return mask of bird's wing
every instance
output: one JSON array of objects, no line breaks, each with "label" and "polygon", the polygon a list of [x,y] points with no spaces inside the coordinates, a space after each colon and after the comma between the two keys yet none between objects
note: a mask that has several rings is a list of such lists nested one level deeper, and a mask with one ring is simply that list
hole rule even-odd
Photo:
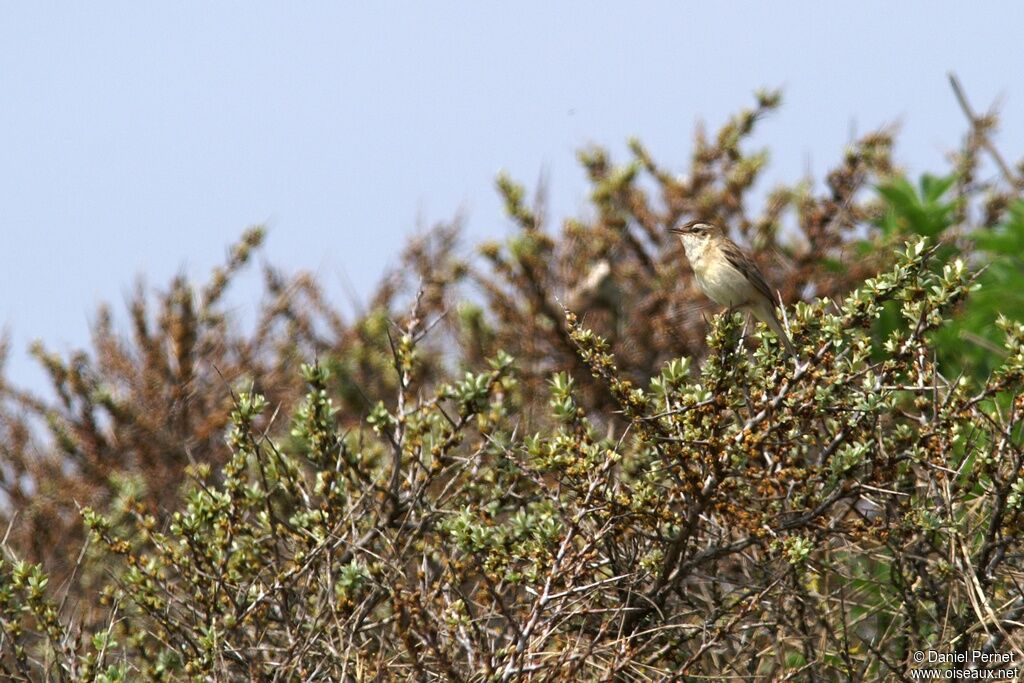
[{"label": "bird's wing", "polygon": [[753,261],[747,257],[737,245],[730,240],[726,240],[722,250],[730,264],[746,276],[749,282],[775,306],[779,305],[778,298],[768,285],[760,271]]}]

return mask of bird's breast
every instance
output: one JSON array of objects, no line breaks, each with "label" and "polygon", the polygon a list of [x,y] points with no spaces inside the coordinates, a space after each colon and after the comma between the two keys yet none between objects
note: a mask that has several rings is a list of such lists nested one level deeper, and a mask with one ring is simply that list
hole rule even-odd
[{"label": "bird's breast", "polygon": [[696,281],[705,295],[717,304],[728,307],[739,307],[749,304],[752,299],[752,286],[748,279],[722,255],[708,250],[703,250],[696,259],[691,260]]}]

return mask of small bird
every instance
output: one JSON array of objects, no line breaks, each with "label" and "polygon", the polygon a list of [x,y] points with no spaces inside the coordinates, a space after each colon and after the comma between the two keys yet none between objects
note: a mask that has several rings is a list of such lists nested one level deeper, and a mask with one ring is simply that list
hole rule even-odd
[{"label": "small bird", "polygon": [[775,310],[780,303],[755,264],[737,245],[726,236],[720,227],[701,221],[692,221],[677,227],[671,227],[669,231],[680,236],[686,256],[692,267],[697,283],[705,295],[716,303],[731,309],[745,309],[767,325],[777,336],[787,352],[795,358],[798,354],[785,332]]}]

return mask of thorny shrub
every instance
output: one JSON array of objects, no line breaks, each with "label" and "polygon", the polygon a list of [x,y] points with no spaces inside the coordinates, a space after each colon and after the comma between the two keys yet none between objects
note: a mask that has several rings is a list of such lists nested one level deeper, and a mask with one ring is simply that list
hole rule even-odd
[{"label": "thorny shrub", "polygon": [[[332,308],[313,279],[264,270],[268,296],[254,330],[244,334],[224,311],[222,292],[262,237],[251,231],[205,288],[178,278],[153,312],[142,288],[131,303],[132,337],[122,338],[105,311],[96,326],[93,351],[65,359],[36,347],[54,383],[55,402],[3,384],[0,481],[12,550],[0,566],[0,671],[17,680],[361,680],[373,677],[433,680],[646,680],[681,674],[773,679],[807,674],[846,679],[905,675],[917,650],[1023,652],[1015,628],[1024,612],[1019,535],[1024,497],[1020,388],[1024,374],[1024,325],[1002,317],[999,348],[985,318],[950,339],[965,298],[984,300],[1013,267],[994,244],[1024,235],[1016,176],[1000,184],[975,181],[989,120],[974,119],[952,182],[902,186],[890,161],[891,134],[874,132],[853,145],[819,197],[805,184],[770,192],[762,216],[749,217],[746,198],[767,158],[740,146],[779,96],[762,92],[757,107],[728,122],[711,141],[699,131],[689,175],[673,176],[633,142],[634,161],[617,168],[600,149],[580,155],[594,186],[594,218],[567,221],[559,238],[545,231],[542,205],[527,206],[522,188],[504,176],[498,182],[518,232],[505,244],[482,244],[482,264],[458,256],[456,226],[442,226],[410,244],[397,271],[350,323]],[[770,334],[752,342],[738,314],[705,321],[679,249],[664,230],[685,215],[728,224],[782,291],[799,362],[784,359]],[[984,368],[956,368],[955,346],[974,340],[992,350]],[[991,231],[988,259],[975,256],[966,232]],[[80,542],[79,503],[93,544]],[[52,437],[44,442],[32,428],[41,419]],[[397,312],[417,289],[410,315]]]}]

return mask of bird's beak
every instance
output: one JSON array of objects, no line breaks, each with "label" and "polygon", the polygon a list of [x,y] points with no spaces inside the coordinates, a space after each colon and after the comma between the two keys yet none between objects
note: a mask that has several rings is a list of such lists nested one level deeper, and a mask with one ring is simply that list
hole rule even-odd
[{"label": "bird's beak", "polygon": [[670,227],[668,230],[669,232],[674,234],[681,235],[686,234],[687,231],[683,228],[679,227]]}]

